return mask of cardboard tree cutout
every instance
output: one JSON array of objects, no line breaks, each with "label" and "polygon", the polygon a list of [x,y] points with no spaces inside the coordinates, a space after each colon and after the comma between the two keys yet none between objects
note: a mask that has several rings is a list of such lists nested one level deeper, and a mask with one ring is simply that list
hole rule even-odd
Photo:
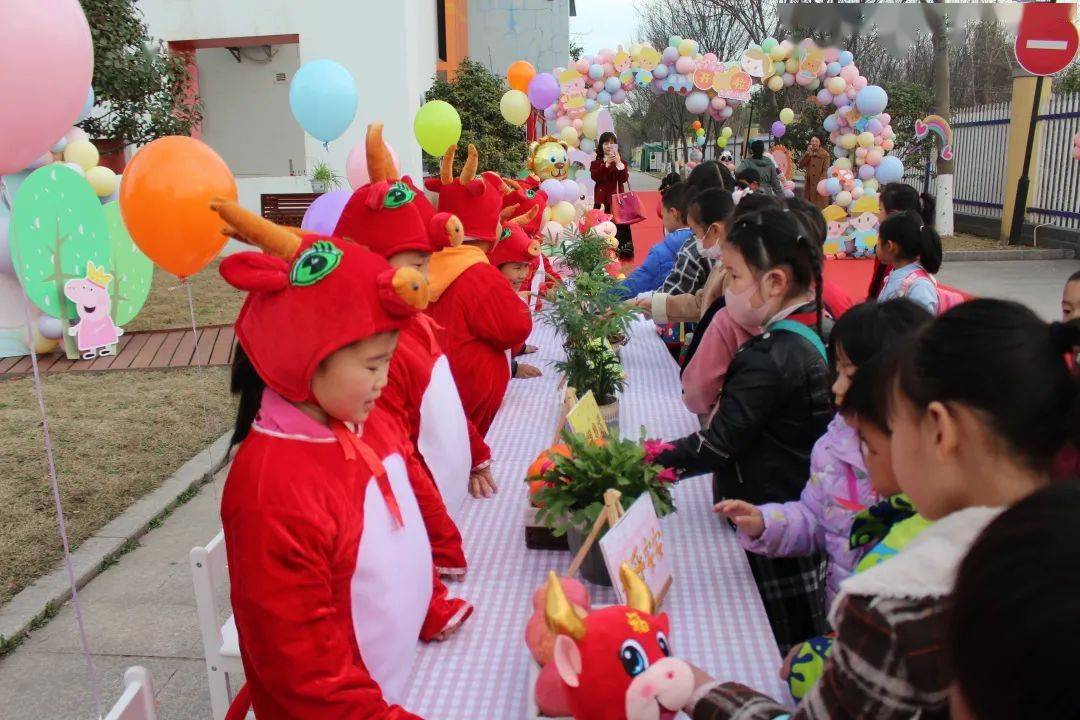
[{"label": "cardboard tree cutout", "polygon": [[10,228],[13,259],[17,275],[27,296],[43,313],[60,319],[68,357],[77,358],[76,350],[68,331],[71,322],[78,317],[75,306],[65,297],[64,286],[68,280],[85,277],[88,262],[100,268],[109,266],[109,236],[100,200],[83,177],[64,165],[52,164],[38,169],[23,182],[16,197]]},{"label": "cardboard tree cutout", "polygon": [[133,320],[145,303],[149,294],[153,277],[153,263],[138,247],[126,229],[120,211],[118,201],[113,201],[103,207],[109,239],[110,270],[113,276],[109,289],[112,301],[112,317],[115,324],[121,326]]}]

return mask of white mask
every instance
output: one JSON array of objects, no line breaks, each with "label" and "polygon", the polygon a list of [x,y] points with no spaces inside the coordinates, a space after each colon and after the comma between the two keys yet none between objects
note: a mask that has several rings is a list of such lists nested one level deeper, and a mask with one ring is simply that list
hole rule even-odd
[{"label": "white mask", "polygon": [[721,256],[721,249],[719,243],[717,243],[710,247],[705,246],[702,239],[696,236],[695,237],[695,244],[698,252],[703,258],[711,260],[718,260]]}]

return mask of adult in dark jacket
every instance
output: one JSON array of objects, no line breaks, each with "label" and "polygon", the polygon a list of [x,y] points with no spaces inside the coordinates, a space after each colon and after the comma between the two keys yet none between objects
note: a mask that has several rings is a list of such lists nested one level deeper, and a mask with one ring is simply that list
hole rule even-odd
[{"label": "adult in dark jacket", "polygon": [[[629,182],[629,168],[621,157],[616,135],[612,132],[603,132],[597,144],[597,155],[590,167],[590,174],[595,183],[594,200],[594,207],[598,208],[603,207],[606,212],[613,214],[612,197],[624,190],[624,186]],[[617,224],[618,255],[624,261],[634,260],[634,249],[630,225]]]},{"label": "adult in dark jacket", "polygon": [[753,168],[759,173],[761,186],[760,191],[773,194],[779,197],[783,197],[783,189],[777,171],[775,163],[770,159],[764,156],[764,141],[756,140],[750,144],[751,156],[744,159],[736,169],[736,175],[744,169]]},{"label": "adult in dark jacket", "polygon": [[[662,454],[657,461],[687,476],[713,471],[717,498],[734,498],[756,503],[797,500],[809,476],[810,453],[815,442],[823,434],[833,414],[829,370],[821,337],[820,293],[823,258],[818,244],[805,236],[792,213],[770,208],[744,217],[734,223],[725,243],[723,261],[732,279],[725,293],[725,308],[743,327],[763,327],[765,331],[745,344],[732,360],[716,411],[703,431],[674,441],[674,448]],[[748,553],[748,558],[781,651],[805,639],[807,630],[826,629],[821,558],[768,558]]]}]

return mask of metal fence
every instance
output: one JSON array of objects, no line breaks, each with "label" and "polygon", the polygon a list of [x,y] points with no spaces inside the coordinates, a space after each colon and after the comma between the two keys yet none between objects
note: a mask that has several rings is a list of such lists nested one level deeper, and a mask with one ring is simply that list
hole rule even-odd
[{"label": "metal fence", "polygon": [[[1005,194],[1004,183],[1010,104],[1005,102],[959,109],[953,113],[954,185],[954,205],[957,212],[991,218],[1000,218]],[[1080,163],[1071,157],[1071,137],[1080,130],[1080,93],[1051,97],[1045,113],[1038,116],[1040,140],[1036,160],[1038,173],[1027,214],[1028,221],[1037,225],[1049,225],[1080,230]],[[924,167],[907,168],[903,181],[919,190],[936,194],[936,172],[931,161]]]},{"label": "metal fence", "polygon": [[1051,225],[1072,229],[1080,229],[1080,162],[1071,156],[1072,138],[1080,129],[1080,92],[1066,95],[1052,96],[1045,112],[1038,116],[1040,129],[1037,182],[1028,211],[1028,221],[1036,225]]}]

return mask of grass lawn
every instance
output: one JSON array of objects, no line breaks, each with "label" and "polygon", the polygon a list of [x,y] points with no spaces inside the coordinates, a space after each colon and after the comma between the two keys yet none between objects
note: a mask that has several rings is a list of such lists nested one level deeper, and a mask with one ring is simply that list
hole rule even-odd
[{"label": "grass lawn", "polygon": [[[158,488],[170,474],[232,426],[233,401],[228,392],[228,367],[175,370],[61,374],[43,376],[44,392],[69,538],[74,548],[148,492]],[[62,553],[49,483],[38,409],[30,377],[0,382],[0,604],[55,566]]]},{"label": "grass lawn", "polygon": [[[177,328],[190,328],[190,314],[186,291],[175,276],[155,267],[153,283],[146,303],[135,319],[124,327],[128,332]],[[196,319],[198,326],[221,324],[230,324],[234,322],[243,302],[244,294],[228,285],[217,271],[221,260],[216,260],[188,280],[192,287]]]}]

